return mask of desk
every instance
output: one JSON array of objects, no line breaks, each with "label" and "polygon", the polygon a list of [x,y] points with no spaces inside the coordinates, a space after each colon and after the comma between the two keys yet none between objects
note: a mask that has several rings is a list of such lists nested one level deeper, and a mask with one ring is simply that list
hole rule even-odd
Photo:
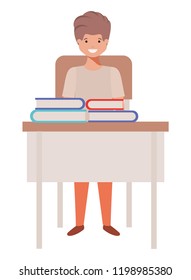
[{"label": "desk", "polygon": [[103,181],[122,182],[126,182],[127,190],[127,226],[132,226],[132,182],[151,182],[151,248],[157,248],[157,182],[164,182],[164,132],[168,130],[168,122],[146,122],[124,123],[41,123],[23,122],[23,131],[27,133],[27,178],[28,182],[36,182],[37,188],[37,248],[42,248],[42,182],[57,182],[58,194],[58,226],[62,227],[62,208],[63,182],[85,181],[94,182]]}]

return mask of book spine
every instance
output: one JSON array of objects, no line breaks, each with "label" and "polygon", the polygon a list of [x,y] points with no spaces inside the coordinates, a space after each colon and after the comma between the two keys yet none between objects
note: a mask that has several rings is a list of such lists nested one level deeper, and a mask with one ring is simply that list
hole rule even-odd
[{"label": "book spine", "polygon": [[34,117],[34,115],[36,111],[37,110],[33,110],[30,114],[30,118],[32,122],[35,122],[36,121]]}]

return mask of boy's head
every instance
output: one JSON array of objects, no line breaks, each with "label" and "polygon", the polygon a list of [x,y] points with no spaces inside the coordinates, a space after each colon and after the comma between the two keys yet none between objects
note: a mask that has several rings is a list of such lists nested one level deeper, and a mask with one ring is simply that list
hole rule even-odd
[{"label": "boy's head", "polygon": [[80,50],[86,55],[90,57],[96,57],[98,56],[105,51],[108,41],[110,33],[111,26],[110,22],[107,18],[107,17],[102,15],[102,14],[97,12],[89,11],[81,16],[77,17],[74,22],[74,31],[76,40],[79,45]]}]

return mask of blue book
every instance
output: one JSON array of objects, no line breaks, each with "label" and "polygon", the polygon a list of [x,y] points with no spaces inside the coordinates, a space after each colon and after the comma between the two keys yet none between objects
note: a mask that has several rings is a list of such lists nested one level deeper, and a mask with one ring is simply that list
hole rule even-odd
[{"label": "blue book", "polygon": [[68,110],[75,109],[82,109],[85,107],[85,103],[84,99],[80,98],[35,98],[36,102],[36,108],[34,109],[70,109]]},{"label": "blue book", "polygon": [[87,112],[86,110],[82,110],[74,109],[76,110],[62,109],[36,109],[31,112],[30,117],[32,121],[32,122],[51,123],[62,123],[81,122],[87,122]]},{"label": "blue book", "polygon": [[137,121],[138,117],[138,113],[136,111],[132,110],[89,110],[88,113],[88,122],[133,122]]}]

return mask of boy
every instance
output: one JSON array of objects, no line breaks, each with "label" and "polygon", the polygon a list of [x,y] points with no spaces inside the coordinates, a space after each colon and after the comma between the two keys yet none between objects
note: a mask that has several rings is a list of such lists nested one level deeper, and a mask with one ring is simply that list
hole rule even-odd
[{"label": "boy", "polygon": [[[99,56],[106,50],[110,33],[111,25],[109,20],[101,14],[96,12],[90,11],[76,18],[74,22],[74,29],[75,37],[81,51],[87,58],[85,65],[77,67],[73,67],[67,72],[63,93],[63,97],[80,97],[86,100],[92,98],[117,98],[121,99],[124,98],[124,92],[120,74],[116,68],[100,65]],[[99,194],[102,214],[103,228],[106,232],[116,236],[121,234],[111,226],[111,210],[112,188],[112,182],[98,182]],[[76,226],[68,232],[69,236],[75,235],[84,229],[84,221],[89,182],[75,182],[75,196],[76,218]]]}]

